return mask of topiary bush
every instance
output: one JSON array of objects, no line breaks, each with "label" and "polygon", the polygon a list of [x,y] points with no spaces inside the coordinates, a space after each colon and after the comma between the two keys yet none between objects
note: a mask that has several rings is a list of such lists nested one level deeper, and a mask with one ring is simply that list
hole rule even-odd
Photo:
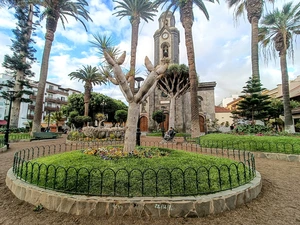
[{"label": "topiary bush", "polygon": [[260,125],[252,125],[246,124],[248,125],[239,125],[232,131],[240,134],[253,134],[262,133],[271,132],[272,130],[272,128],[266,126]]}]

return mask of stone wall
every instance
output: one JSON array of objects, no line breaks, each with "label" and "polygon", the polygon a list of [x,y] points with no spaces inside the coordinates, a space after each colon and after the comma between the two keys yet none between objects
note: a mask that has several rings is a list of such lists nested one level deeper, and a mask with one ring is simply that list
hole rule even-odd
[{"label": "stone wall", "polygon": [[37,206],[41,204],[44,207],[50,210],[78,215],[105,216],[115,216],[162,217],[202,217],[211,214],[215,214],[234,209],[239,206],[249,202],[253,199],[257,197],[261,190],[262,184],[260,175],[257,171],[255,179],[247,184],[231,190],[219,192],[214,194],[200,196],[180,197],[174,197],[170,198],[166,197],[141,197],[135,198],[101,197],[66,194],[43,189],[26,183],[16,178],[15,177],[11,168],[7,173],[6,184],[10,190],[14,193],[16,197]]}]

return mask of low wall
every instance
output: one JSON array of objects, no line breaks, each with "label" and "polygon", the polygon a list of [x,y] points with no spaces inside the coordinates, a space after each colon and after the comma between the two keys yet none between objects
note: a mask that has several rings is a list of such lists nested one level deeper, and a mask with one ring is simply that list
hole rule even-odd
[{"label": "low wall", "polygon": [[300,162],[300,155],[290,154],[276,153],[258,152],[252,152],[252,153],[255,157],[256,158],[264,158],[273,160],[277,160],[293,162]]},{"label": "low wall", "polygon": [[105,216],[127,216],[150,217],[202,217],[210,214],[214,214],[233,209],[248,202],[257,197],[261,190],[262,182],[260,173],[256,171],[256,177],[248,184],[229,190],[207,195],[200,196],[180,197],[174,197],[170,198],[166,197],[140,197],[128,198],[88,196],[80,195],[72,195],[43,189],[24,182],[16,178],[13,173],[12,168],[7,172],[6,184],[16,197],[32,204],[36,206],[41,204],[46,208],[50,210],[78,215]]}]

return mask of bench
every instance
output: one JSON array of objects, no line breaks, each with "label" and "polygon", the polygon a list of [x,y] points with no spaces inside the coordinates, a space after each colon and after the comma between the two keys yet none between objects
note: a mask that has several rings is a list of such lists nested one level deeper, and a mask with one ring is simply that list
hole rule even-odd
[{"label": "bench", "polygon": [[33,138],[30,139],[30,141],[35,140],[48,139],[52,139],[57,138],[58,135],[56,133],[52,132],[33,132]]}]

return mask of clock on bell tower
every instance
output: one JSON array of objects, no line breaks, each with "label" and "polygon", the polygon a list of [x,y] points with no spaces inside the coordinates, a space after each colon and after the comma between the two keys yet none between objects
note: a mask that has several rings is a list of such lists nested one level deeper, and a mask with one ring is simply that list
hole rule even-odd
[{"label": "clock on bell tower", "polygon": [[155,32],[154,37],[154,62],[155,66],[159,64],[170,63],[175,63],[179,64],[179,48],[180,38],[178,29],[175,26],[175,18],[173,14],[169,11],[167,12],[162,13],[158,21],[159,21],[159,29]]}]

